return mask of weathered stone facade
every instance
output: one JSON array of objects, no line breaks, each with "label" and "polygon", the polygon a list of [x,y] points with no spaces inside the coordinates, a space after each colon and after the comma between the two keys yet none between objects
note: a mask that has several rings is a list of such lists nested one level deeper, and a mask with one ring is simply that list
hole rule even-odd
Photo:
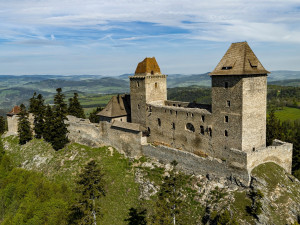
[{"label": "weathered stone facade", "polygon": [[[135,76],[130,76],[130,101],[131,123],[127,122],[130,115],[121,104],[120,97],[116,97],[110,101],[110,107],[106,107],[107,112],[99,113],[103,117],[108,118],[107,122],[103,119],[98,125],[86,120],[68,116],[69,140],[92,146],[109,145],[131,157],[138,157],[143,155],[155,158],[163,162],[178,161],[179,167],[190,173],[203,173],[232,178],[246,184],[250,181],[250,174],[253,168],[263,163],[270,162],[275,162],[290,173],[292,162],[292,144],[286,143],[276,140],[272,146],[266,147],[266,106],[267,84],[267,73],[246,42],[232,44],[214,71],[210,74],[212,79],[212,105],[207,105],[167,100],[167,90],[166,75],[161,74],[159,66],[154,58],[147,58],[138,65]],[[15,115],[8,119],[10,133],[16,133],[17,120]],[[116,118],[112,112],[118,112]]]}]

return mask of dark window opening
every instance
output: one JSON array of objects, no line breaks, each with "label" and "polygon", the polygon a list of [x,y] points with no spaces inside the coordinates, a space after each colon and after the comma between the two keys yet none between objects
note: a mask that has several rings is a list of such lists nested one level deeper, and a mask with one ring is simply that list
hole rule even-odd
[{"label": "dark window opening", "polygon": [[228,132],[229,131],[225,130],[225,136],[228,137]]},{"label": "dark window opening", "polygon": [[159,126],[161,126],[161,119],[159,118],[157,119],[158,125]]},{"label": "dark window opening", "polygon": [[176,104],[173,104],[173,106],[176,106]]},{"label": "dark window opening", "polygon": [[206,121],[205,120],[205,116],[203,114],[201,117],[202,122]]},{"label": "dark window opening", "polygon": [[255,147],[253,147],[252,149],[253,153],[255,151]]},{"label": "dark window opening", "polygon": [[208,128],[208,133],[211,138],[212,135],[212,129],[210,128]]},{"label": "dark window opening", "polygon": [[229,99],[226,103],[226,106],[229,107],[230,107],[230,103]]},{"label": "dark window opening", "polygon": [[189,115],[187,112],[186,114],[187,118]]},{"label": "dark window opening", "polygon": [[156,89],[158,87],[158,83],[156,81],[155,86]]},{"label": "dark window opening", "polygon": [[172,125],[172,129],[175,130],[175,123],[173,121]]},{"label": "dark window opening", "polygon": [[203,126],[200,126],[200,132],[203,136],[205,131]]},{"label": "dark window opening", "polygon": [[175,113],[177,117],[178,112],[176,110]]},{"label": "dark window opening", "polygon": [[193,115],[195,114],[191,113],[191,117],[195,116]]},{"label": "dark window opening", "polygon": [[193,124],[189,123],[186,124],[186,129],[192,132],[195,132],[195,128],[194,128]]},{"label": "dark window opening", "polygon": [[136,84],[138,88],[140,85],[138,80]]},{"label": "dark window opening", "polygon": [[222,70],[228,70],[232,69],[232,66],[226,66],[222,67]]},{"label": "dark window opening", "polygon": [[228,123],[229,119],[229,117],[227,116],[225,116],[225,123]]},{"label": "dark window opening", "polygon": [[153,69],[151,72],[151,75],[155,74],[154,73]]},{"label": "dark window opening", "polygon": [[225,88],[228,88],[228,82],[225,82],[225,86],[224,84]]},{"label": "dark window opening", "polygon": [[138,103],[137,108],[140,109],[140,105]]},{"label": "dark window opening", "polygon": [[170,114],[172,114],[172,110],[170,110]]},{"label": "dark window opening", "polygon": [[152,106],[149,106],[149,112],[152,112]]},{"label": "dark window opening", "polygon": [[178,107],[181,107],[181,104],[178,104]]}]

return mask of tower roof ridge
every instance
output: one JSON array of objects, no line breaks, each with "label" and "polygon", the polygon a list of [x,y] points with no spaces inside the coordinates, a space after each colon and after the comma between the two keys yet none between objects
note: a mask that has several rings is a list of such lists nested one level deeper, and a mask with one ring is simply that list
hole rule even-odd
[{"label": "tower roof ridge", "polygon": [[271,73],[265,69],[252,50],[246,41],[242,42],[232,43],[231,45],[225,54],[216,67],[209,75],[235,75],[264,74]]}]

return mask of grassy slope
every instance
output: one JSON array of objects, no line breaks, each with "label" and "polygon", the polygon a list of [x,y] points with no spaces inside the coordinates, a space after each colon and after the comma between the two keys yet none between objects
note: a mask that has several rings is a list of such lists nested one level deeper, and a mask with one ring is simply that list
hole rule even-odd
[{"label": "grassy slope", "polygon": [[[141,166],[142,162],[147,162],[147,158],[143,158],[131,162],[116,151],[109,147],[96,148],[92,148],[74,143],[68,145],[63,149],[57,152],[53,150],[49,144],[41,140],[33,140],[22,147],[18,145],[18,141],[16,137],[9,137],[4,139],[4,144],[8,154],[12,157],[15,166],[20,166],[26,169],[38,171],[44,174],[50,179],[60,183],[65,182],[69,183],[71,187],[74,187],[74,181],[81,168],[91,159],[95,159],[102,168],[106,175],[106,180],[107,196],[101,200],[101,204],[104,217],[100,220],[101,224],[114,225],[125,224],[124,220],[127,216],[130,207],[137,207],[139,203],[138,198],[140,194],[141,186],[135,182],[135,173],[138,171],[143,172],[146,183],[161,184],[164,169],[156,166],[152,168]],[[197,220],[199,221],[204,214],[206,205],[209,204],[214,212],[219,212],[227,208],[231,211],[233,216],[237,219],[240,224],[255,224],[256,220],[246,213],[246,207],[251,205],[251,201],[248,195],[248,189],[239,189],[234,191],[226,188],[219,188],[212,182],[206,179],[194,177],[191,181],[193,188],[188,188],[188,204],[187,213],[193,221]],[[272,217],[271,222],[275,224],[282,224],[289,215],[289,207],[286,203],[293,204],[300,202],[300,184],[291,180],[285,173],[282,168],[272,163],[268,163],[253,169],[253,175],[256,179],[261,181],[265,186],[258,186],[269,199],[276,199],[273,201],[268,200],[263,206],[266,214]],[[152,209],[151,205],[155,204],[155,195],[147,201],[143,201],[150,213]],[[202,199],[200,204],[194,199]],[[208,195],[203,195],[209,191]],[[189,224],[197,224],[195,223],[189,222]],[[277,215],[279,210],[280,216]],[[275,198],[273,193],[276,193]]]},{"label": "grassy slope", "polygon": [[109,225],[114,224],[125,224],[123,220],[127,217],[129,208],[136,206],[139,193],[138,185],[134,180],[134,172],[127,159],[126,159],[116,151],[110,151],[107,147],[97,148],[91,148],[77,144],[70,144],[65,149],[55,152],[49,144],[41,140],[34,140],[21,147],[17,143],[17,138],[9,137],[5,141],[6,148],[14,151],[8,151],[8,153],[14,160],[15,166],[20,166],[42,172],[44,174],[49,178],[54,180],[57,182],[66,182],[73,186],[74,186],[74,181],[81,168],[91,159],[95,159],[103,169],[105,173],[107,193],[106,197],[100,200],[104,216],[100,223]]}]

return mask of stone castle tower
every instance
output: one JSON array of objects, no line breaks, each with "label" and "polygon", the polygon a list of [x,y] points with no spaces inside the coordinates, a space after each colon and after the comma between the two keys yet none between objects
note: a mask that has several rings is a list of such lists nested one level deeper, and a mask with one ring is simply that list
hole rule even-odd
[{"label": "stone castle tower", "polygon": [[167,94],[166,75],[161,74],[160,69],[157,63],[155,57],[151,58],[146,58],[141,62],[137,66],[134,76],[130,76],[130,90],[131,112],[131,121],[142,125],[146,128],[147,104],[152,102],[156,102],[158,104],[164,104],[164,101],[167,100]]},{"label": "stone castle tower", "polygon": [[264,68],[251,49],[246,41],[238,43],[233,43],[214,70],[210,74],[212,81],[212,114],[214,135],[218,140],[213,141],[215,149],[223,149],[230,148],[239,149],[247,152],[266,147],[266,113],[267,75],[268,71]]}]

